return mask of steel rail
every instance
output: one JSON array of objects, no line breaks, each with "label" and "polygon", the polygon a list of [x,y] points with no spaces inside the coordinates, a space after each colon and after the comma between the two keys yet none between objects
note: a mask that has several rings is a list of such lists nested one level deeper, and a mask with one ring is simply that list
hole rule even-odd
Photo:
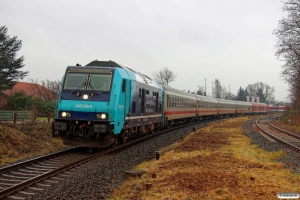
[{"label": "steel rail", "polygon": [[300,153],[300,148],[293,145],[273,135],[268,132],[258,125],[258,122],[261,120],[266,119],[268,118],[263,118],[256,120],[256,126],[267,135],[275,140],[280,143],[286,146],[299,153]]},{"label": "steel rail", "polygon": [[63,155],[75,150],[79,148],[80,147],[73,147],[71,148],[70,148],[53,153],[43,156],[41,156],[28,160],[14,164],[0,168],[0,175],[8,171],[11,171],[15,169],[20,168],[24,166],[25,166],[38,162],[46,160]]},{"label": "steel rail", "polygon": [[300,140],[300,136],[293,134],[282,129],[281,129],[278,127],[270,123],[270,121],[273,119],[271,118],[267,120],[267,123],[274,128],[285,133],[286,134],[290,136]]}]

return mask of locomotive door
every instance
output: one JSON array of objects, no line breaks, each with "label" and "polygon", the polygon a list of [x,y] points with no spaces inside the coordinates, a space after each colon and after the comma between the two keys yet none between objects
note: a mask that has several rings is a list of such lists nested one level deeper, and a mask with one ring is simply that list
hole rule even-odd
[{"label": "locomotive door", "polygon": [[124,119],[126,119],[127,115],[128,117],[130,113],[130,109],[131,95],[131,81],[126,79],[124,79],[123,82],[122,90],[125,92],[125,96],[124,109]]}]

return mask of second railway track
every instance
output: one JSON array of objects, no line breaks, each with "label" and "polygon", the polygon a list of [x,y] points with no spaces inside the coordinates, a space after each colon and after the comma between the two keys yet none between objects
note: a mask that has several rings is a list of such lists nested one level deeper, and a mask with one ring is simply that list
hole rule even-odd
[{"label": "second railway track", "polygon": [[263,119],[258,119],[256,122],[256,126],[268,137],[292,149],[292,150],[297,152],[300,153],[300,136],[293,134],[281,129],[270,123],[271,120],[275,120],[272,118],[261,118]]}]

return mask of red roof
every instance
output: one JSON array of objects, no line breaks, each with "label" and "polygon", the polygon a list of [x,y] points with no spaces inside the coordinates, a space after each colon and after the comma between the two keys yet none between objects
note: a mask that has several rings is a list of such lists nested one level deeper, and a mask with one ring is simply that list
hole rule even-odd
[{"label": "red roof", "polygon": [[0,100],[3,99],[7,98],[7,97],[12,95],[18,92],[22,92],[26,95],[30,96],[39,97],[47,101],[51,101],[55,100],[56,96],[56,93],[38,84],[32,83],[21,82],[17,82],[11,90],[8,90],[0,91]]},{"label": "red roof", "polygon": [[9,96],[17,92],[22,92],[26,95],[38,96],[37,94],[37,90],[45,89],[45,88],[38,84],[32,83],[21,82],[17,82],[12,89],[8,90],[1,91],[2,94]]}]

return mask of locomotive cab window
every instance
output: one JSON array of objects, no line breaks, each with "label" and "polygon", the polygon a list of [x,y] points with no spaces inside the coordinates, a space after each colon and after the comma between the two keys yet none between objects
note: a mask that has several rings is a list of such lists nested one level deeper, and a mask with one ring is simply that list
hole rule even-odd
[{"label": "locomotive cab window", "polygon": [[78,90],[92,90],[109,91],[111,86],[110,87],[111,84],[112,74],[108,73],[102,73],[104,74],[96,73],[78,73],[68,72],[65,80],[63,89]]},{"label": "locomotive cab window", "polygon": [[81,90],[85,89],[88,75],[88,73],[68,73],[66,76],[65,82],[64,85],[64,89],[77,89]]}]

